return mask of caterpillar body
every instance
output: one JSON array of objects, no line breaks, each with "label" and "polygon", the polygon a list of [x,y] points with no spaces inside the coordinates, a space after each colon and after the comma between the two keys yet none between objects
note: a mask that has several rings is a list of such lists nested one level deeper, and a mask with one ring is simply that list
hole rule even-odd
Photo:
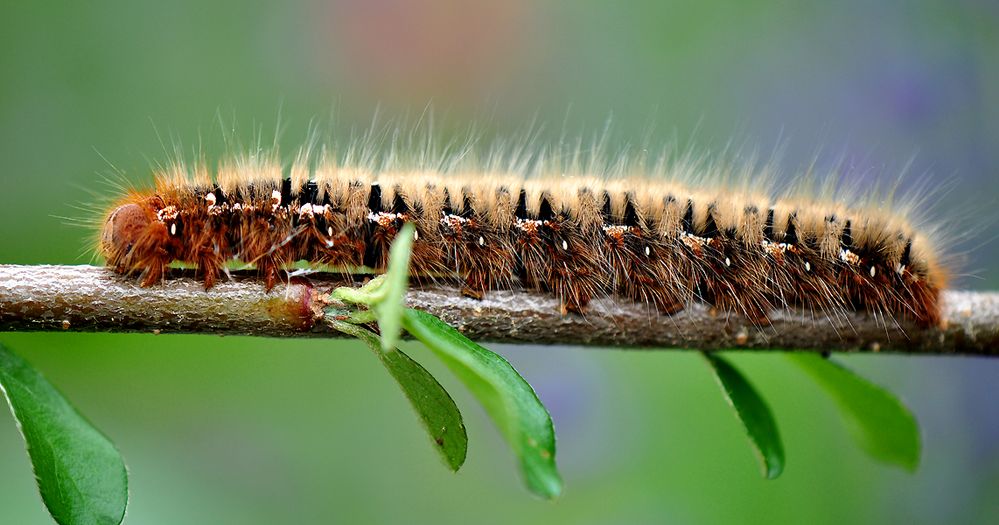
[{"label": "caterpillar body", "polygon": [[362,267],[384,271],[391,241],[406,221],[415,224],[411,274],[415,280],[449,281],[459,285],[463,295],[482,299],[490,290],[520,288],[549,292],[559,298],[563,314],[584,313],[592,298],[613,295],[644,303],[665,314],[674,314],[695,300],[708,303],[724,314],[737,314],[763,326],[773,310],[794,307],[838,317],[849,311],[867,311],[887,322],[907,320],[926,327],[940,323],[940,293],[948,276],[929,234],[917,230],[904,212],[829,198],[775,197],[748,185],[691,183],[695,163],[661,170],[657,175],[636,174],[634,167],[591,173],[512,168],[473,173],[463,168],[416,169],[346,165],[323,158],[311,163],[301,155],[287,170],[270,156],[242,156],[222,162],[214,172],[204,163],[176,163],[156,171],[154,189],[129,191],[105,212],[98,250],[115,272],[139,276],[144,287],[160,283],[173,261],[194,264],[207,290],[217,282],[232,259],[255,265],[268,291],[280,280],[281,270],[300,260],[350,271]]}]

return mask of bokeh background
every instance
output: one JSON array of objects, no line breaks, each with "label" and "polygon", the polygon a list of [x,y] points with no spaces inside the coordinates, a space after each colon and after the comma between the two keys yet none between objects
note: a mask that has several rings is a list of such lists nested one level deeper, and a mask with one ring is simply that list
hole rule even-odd
[{"label": "bokeh background", "polygon": [[[378,106],[384,115],[418,114],[430,101],[443,122],[475,121],[487,133],[513,133],[533,118],[572,135],[599,131],[612,115],[615,146],[640,140],[689,142],[716,152],[732,140],[770,152],[781,149],[780,165],[790,176],[814,159],[841,165],[849,182],[893,180],[906,169],[905,187],[923,180],[936,189],[934,217],[949,226],[955,252],[965,253],[957,286],[984,289],[999,287],[998,250],[994,235],[999,174],[999,5],[987,0],[840,2],[509,0],[492,3],[450,0],[106,2],[3,2],[0,19],[0,263],[87,263],[81,250],[92,233],[66,224],[78,203],[93,202],[112,166],[136,182],[148,181],[149,166],[166,158],[164,143],[191,146],[218,135],[217,114],[239,119],[236,136],[271,135],[283,122],[278,141],[290,153],[312,120],[335,112],[338,127],[365,126]],[[407,348],[443,378],[464,409],[471,440],[467,465],[455,476],[442,468],[402,396],[367,350],[354,343],[201,336],[66,334],[0,335],[48,375],[121,448],[132,473],[128,524],[419,523],[999,523],[999,360],[852,355],[841,360],[898,393],[919,416],[925,443],[922,467],[913,475],[873,462],[853,446],[831,401],[777,354],[733,356],[754,379],[779,417],[790,461],[778,481],[762,481],[744,437],[699,357],[685,352],[612,352],[589,349],[496,346],[529,379],[554,414],[566,491],[556,503],[536,501],[521,488],[509,451],[471,398],[422,348]],[[14,421],[0,413],[0,523],[48,523]]]}]

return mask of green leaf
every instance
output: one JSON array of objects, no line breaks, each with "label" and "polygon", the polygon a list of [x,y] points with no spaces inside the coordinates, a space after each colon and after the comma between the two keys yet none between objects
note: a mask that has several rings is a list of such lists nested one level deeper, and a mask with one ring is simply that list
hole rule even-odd
[{"label": "green leaf", "polygon": [[788,358],[806,372],[834,398],[847,422],[848,426],[861,448],[876,459],[902,467],[910,471],[915,471],[919,464],[921,448],[918,424],[913,414],[904,404],[888,391],[871,383],[843,366],[812,353],[798,352],[787,354]]},{"label": "green leaf", "polygon": [[406,309],[402,319],[403,327],[435,353],[458,377],[481,403],[519,459],[522,472],[529,490],[545,498],[554,498],[561,492],[562,482],[555,464],[555,434],[550,416],[532,388],[505,359],[473,342],[434,316],[418,310]]},{"label": "green leaf", "polygon": [[0,383],[23,436],[43,500],[53,518],[60,524],[119,524],[123,519],[128,498],[126,469],[122,459],[112,443],[80,415],[57,390],[24,360],[0,343]]},{"label": "green leaf", "polygon": [[763,474],[767,479],[775,479],[782,473],[784,465],[784,450],[775,420],[767,404],[746,378],[732,365],[715,353],[703,353],[713,370],[727,402],[733,407],[737,416],[743,425],[761,463]]},{"label": "green leaf", "polygon": [[332,320],[333,326],[339,330],[359,338],[366,343],[397,382],[412,405],[428,433],[435,448],[452,471],[456,471],[463,465],[467,452],[467,435],[460,412],[454,401],[439,382],[425,369],[401,350],[386,352],[381,350],[378,337],[363,327],[341,321]]},{"label": "green leaf", "polygon": [[388,352],[394,349],[398,343],[401,330],[401,320],[403,313],[405,296],[409,281],[409,264],[414,240],[415,226],[411,223],[406,223],[393,240],[390,250],[388,267],[382,290],[384,295],[374,306],[378,321],[379,330],[381,334],[381,347],[383,351]]}]

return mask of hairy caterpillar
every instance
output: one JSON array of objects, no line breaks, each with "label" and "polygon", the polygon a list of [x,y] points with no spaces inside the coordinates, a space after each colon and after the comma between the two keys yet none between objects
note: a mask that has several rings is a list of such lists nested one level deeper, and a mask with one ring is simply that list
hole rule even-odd
[{"label": "hairy caterpillar", "polygon": [[482,298],[489,290],[521,287],[552,293],[560,299],[563,313],[583,313],[592,298],[612,294],[648,304],[664,314],[674,314],[694,300],[709,303],[725,314],[739,314],[760,325],[767,324],[770,311],[792,306],[836,316],[850,310],[868,311],[887,322],[905,319],[926,327],[940,322],[940,293],[948,276],[928,232],[916,230],[905,207],[882,209],[872,201],[848,203],[833,197],[773,196],[767,187],[767,172],[743,168],[742,183],[723,182],[724,168],[687,159],[649,169],[642,164],[623,162],[606,167],[563,166],[554,161],[516,162],[476,162],[453,158],[404,166],[402,162],[342,161],[325,152],[311,156],[307,147],[287,169],[272,155],[241,155],[224,160],[213,170],[205,163],[176,163],[155,171],[155,189],[129,191],[104,214],[98,250],[116,272],[139,276],[144,287],[164,280],[168,265],[176,261],[193,264],[209,290],[233,259],[254,264],[269,290],[279,281],[281,269],[301,260],[349,271],[359,267],[384,270],[390,242],[406,221],[417,226],[411,266],[414,279],[454,281],[467,297]]}]

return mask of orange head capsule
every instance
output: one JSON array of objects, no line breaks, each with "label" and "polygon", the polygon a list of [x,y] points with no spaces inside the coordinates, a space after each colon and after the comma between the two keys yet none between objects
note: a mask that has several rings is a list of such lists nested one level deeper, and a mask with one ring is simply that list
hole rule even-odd
[{"label": "orange head capsule", "polygon": [[127,255],[145,232],[152,221],[147,211],[139,204],[132,203],[119,206],[109,215],[102,229],[100,245],[102,253],[110,264],[117,266],[121,263],[121,259]]}]

